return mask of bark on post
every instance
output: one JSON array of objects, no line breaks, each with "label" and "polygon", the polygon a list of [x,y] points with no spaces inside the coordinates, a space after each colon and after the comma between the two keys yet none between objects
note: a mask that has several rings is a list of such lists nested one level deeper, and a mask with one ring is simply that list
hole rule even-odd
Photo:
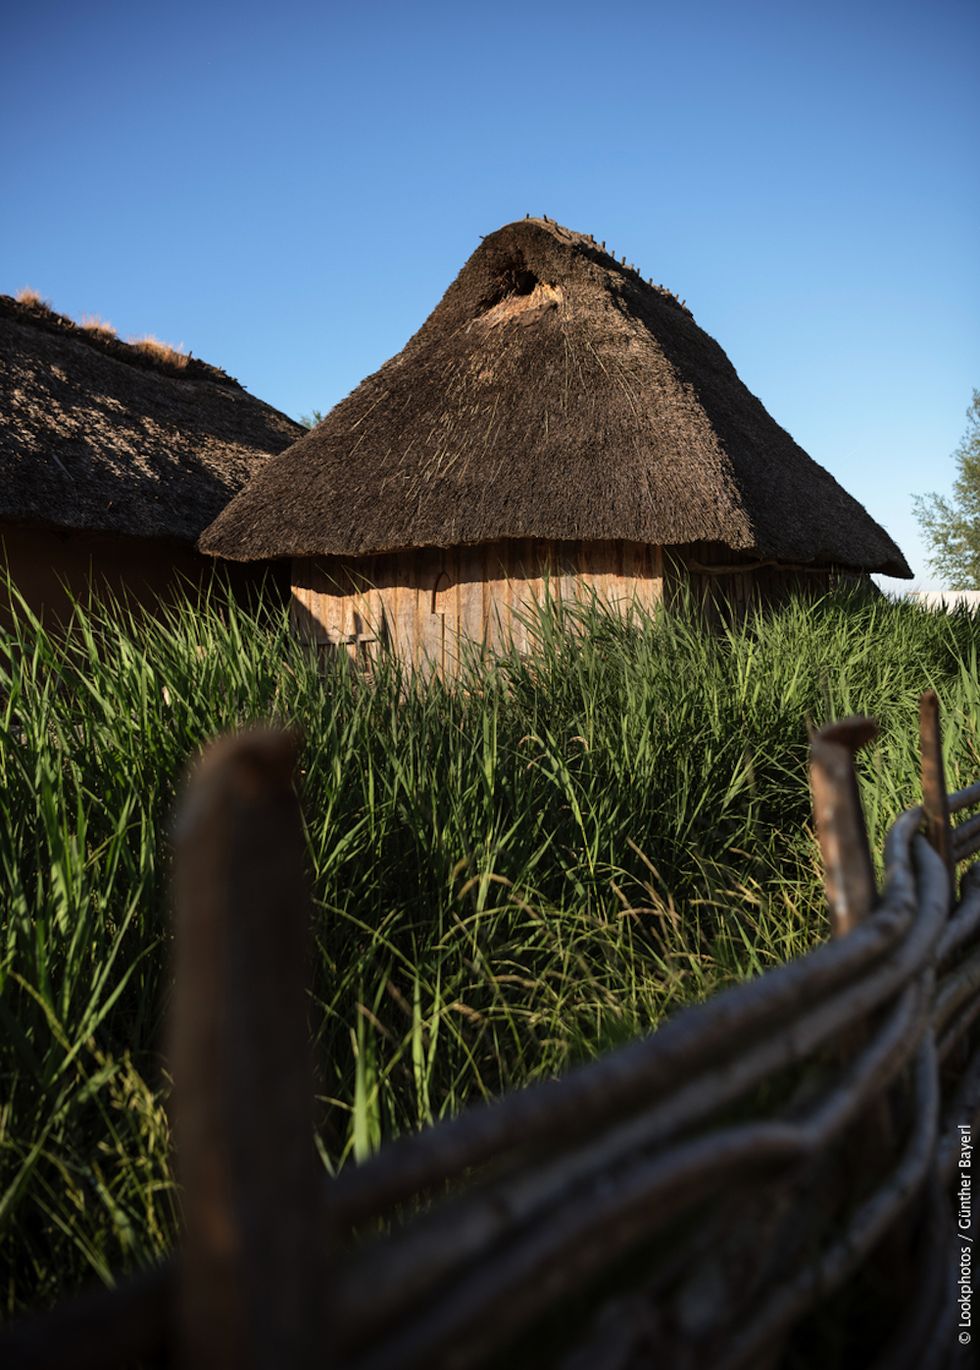
[{"label": "bark on post", "polygon": [[835,937],[847,935],[869,913],[877,897],[874,871],[854,766],[854,755],[859,748],[878,735],[877,724],[869,718],[857,716],[826,726],[812,740],[810,776],[817,833],[823,860],[825,886],[830,907],[832,932]]},{"label": "bark on post", "polygon": [[[854,764],[855,753],[879,734],[877,724],[869,717],[853,716],[822,728],[811,743],[811,785],[817,829],[823,861],[825,886],[831,912],[831,927],[834,938],[846,936],[871,913],[877,898],[874,870]],[[853,1132],[847,1151],[847,1181],[841,1198],[845,1204],[858,1202],[872,1184],[883,1155],[892,1155],[906,1110],[899,1085],[869,1102],[861,1127]],[[896,1289],[909,1297],[917,1284],[913,1248],[918,1205],[913,1205],[905,1216],[897,1221],[879,1247],[878,1268],[882,1298],[894,1297]],[[867,1022],[857,1022],[842,1043],[842,1056],[849,1059],[866,1044],[871,1030]]]},{"label": "bark on post", "polygon": [[955,897],[955,865],[949,803],[943,764],[939,702],[935,691],[930,690],[921,694],[919,711],[920,733],[920,764],[922,799],[928,840],[943,860],[950,878],[951,897]]},{"label": "bark on post", "polygon": [[307,1020],[309,908],[301,816],[291,782],[297,744],[288,734],[258,730],[220,740],[209,749],[192,774],[178,820],[176,860],[176,986],[171,1038],[177,1163],[183,1194],[185,1233],[180,1257],[177,1320],[178,1364],[185,1370],[299,1370],[329,1363],[323,1302],[329,1288],[319,1169],[313,1145],[313,1081]]}]

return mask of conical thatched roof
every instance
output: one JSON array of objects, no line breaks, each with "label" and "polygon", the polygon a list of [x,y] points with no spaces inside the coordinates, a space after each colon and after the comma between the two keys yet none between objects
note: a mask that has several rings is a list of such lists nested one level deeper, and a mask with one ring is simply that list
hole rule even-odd
[{"label": "conical thatched roof", "polygon": [[237,561],[285,555],[368,554],[413,546],[470,544],[504,538],[615,539],[670,545],[711,541],[785,562],[831,564],[900,576],[911,575],[899,548],[856,502],[778,426],[740,380],[724,353],[681,303],[587,238],[543,219],[511,223],[485,239],[409,344],[334,409],[320,425],[260,471],[203,536],[200,549]]},{"label": "conical thatched roof", "polygon": [[160,346],[126,344],[110,333],[84,328],[43,306],[0,296],[0,520],[84,530],[193,541],[272,453],[278,453],[304,431],[300,425],[250,395],[223,371]]}]

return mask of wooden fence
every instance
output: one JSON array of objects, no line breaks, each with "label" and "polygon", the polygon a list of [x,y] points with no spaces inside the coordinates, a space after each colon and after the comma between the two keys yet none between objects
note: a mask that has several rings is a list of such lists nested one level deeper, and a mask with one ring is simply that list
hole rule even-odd
[{"label": "wooden fence", "polygon": [[957,865],[980,849],[980,815],[953,827],[949,815],[980,805],[980,784],[946,795],[935,695],[923,696],[921,718],[923,804],[900,815],[886,838],[884,888],[878,893],[854,774],[854,751],[875,734],[869,719],[850,719],[821,730],[812,743],[812,786],[834,936],[810,954],[678,1014],[656,1032],[584,1067],[398,1141],[329,1182],[315,1160],[305,999],[309,921],[300,812],[292,785],[295,745],[285,734],[255,732],[217,742],[197,769],[179,819],[176,880],[177,960],[171,1055],[175,1080],[175,1133],[186,1225],[179,1254],[165,1267],[9,1327],[0,1336],[0,1365],[14,1367],[174,1365],[182,1370],[313,1367],[361,1370],[528,1365],[580,1370],[857,1364],[891,1370],[972,1364],[962,1252],[971,1240],[965,1143],[980,1111],[980,864],[969,867],[957,892]]}]

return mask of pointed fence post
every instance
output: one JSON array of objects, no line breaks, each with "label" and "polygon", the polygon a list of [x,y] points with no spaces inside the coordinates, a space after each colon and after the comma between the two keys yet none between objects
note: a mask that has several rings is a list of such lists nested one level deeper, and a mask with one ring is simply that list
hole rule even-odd
[{"label": "pointed fence post", "polygon": [[177,1172],[182,1189],[185,1228],[178,1269],[176,1363],[184,1370],[308,1370],[328,1365],[329,1233],[324,1230],[323,1179],[314,1150],[312,1062],[307,1020],[310,905],[304,870],[305,846],[300,811],[292,785],[296,740],[284,733],[256,729],[215,742],[194,769],[178,819],[175,862],[176,968],[171,1044]]},{"label": "pointed fence post", "polygon": [[878,726],[871,718],[854,716],[822,728],[811,741],[810,780],[818,839],[823,860],[825,886],[830,907],[832,935],[836,937],[844,936],[866,917],[874,905],[877,895],[874,871],[854,765],[855,752],[878,735]]},{"label": "pointed fence post", "polygon": [[919,710],[920,736],[920,765],[922,804],[926,822],[926,835],[930,844],[942,858],[949,874],[951,897],[955,899],[955,881],[956,871],[949,803],[944,770],[939,700],[934,690],[928,690],[921,695]]}]

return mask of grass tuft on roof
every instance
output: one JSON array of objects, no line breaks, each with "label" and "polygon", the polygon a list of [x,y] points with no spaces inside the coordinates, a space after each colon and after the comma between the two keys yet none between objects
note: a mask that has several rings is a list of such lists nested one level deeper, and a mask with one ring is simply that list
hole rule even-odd
[{"label": "grass tuft on roof", "polygon": [[158,339],[150,333],[141,337],[128,339],[129,345],[158,361],[180,370],[185,369],[191,359],[187,352],[180,347],[175,347]]},{"label": "grass tuft on roof", "polygon": [[36,289],[26,285],[18,290],[15,297],[18,302],[30,308],[52,311],[52,306],[50,301],[44,299]]}]

